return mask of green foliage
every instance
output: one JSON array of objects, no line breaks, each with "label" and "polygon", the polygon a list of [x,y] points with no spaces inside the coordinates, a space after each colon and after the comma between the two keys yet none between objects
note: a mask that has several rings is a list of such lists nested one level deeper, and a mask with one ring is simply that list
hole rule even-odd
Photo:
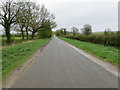
[{"label": "green foliage", "polygon": [[104,35],[111,35],[112,33],[111,29],[110,28],[107,28],[106,30],[105,28]]},{"label": "green foliage", "polygon": [[[54,14],[50,14],[50,12],[48,12],[47,8],[43,5],[39,6],[39,5],[33,2],[19,2],[8,0],[10,1],[7,1],[0,3],[1,8],[0,9],[0,19],[3,21],[1,22],[0,23],[4,28],[5,35],[2,36],[5,36],[7,38],[5,42],[7,42],[9,44],[13,43],[16,40],[11,37],[11,30],[15,30],[13,31],[18,32],[22,33],[16,36],[15,34],[15,38],[16,37],[18,36],[18,37],[22,37],[24,41],[24,36],[27,37],[27,41],[29,39],[29,35],[30,33],[28,32],[31,32],[31,38],[34,39],[34,37],[37,32],[39,28],[46,28],[47,26],[47,30],[48,29],[48,25],[51,29],[56,27],[57,25],[55,21],[53,20],[55,20],[55,16]],[[50,37],[51,31],[52,30],[49,30],[46,32],[41,32],[45,34],[43,35],[46,35],[46,33],[50,34],[47,36],[43,36],[46,38],[46,37]]]},{"label": "green foliage", "polygon": [[94,35],[104,35],[104,32],[97,32],[95,33],[91,33]]},{"label": "green foliage", "polygon": [[8,48],[4,48],[2,51],[2,69],[3,73],[2,71],[3,74],[3,78],[5,78],[8,73],[9,75],[9,72],[17,67],[29,58],[29,56],[33,53],[39,48],[45,44],[47,42],[48,42],[49,39],[39,39],[41,40],[32,41],[34,42],[24,43],[18,44],[14,46]]},{"label": "green foliage", "polygon": [[62,29],[58,30],[55,32],[56,36],[61,36],[59,35],[66,36],[69,32],[65,29],[67,28],[60,28]]},{"label": "green foliage", "polygon": [[76,36],[77,33],[79,33],[79,29],[75,27],[72,27],[71,29],[74,36]]},{"label": "green foliage", "polygon": [[61,34],[61,30],[58,30],[55,32],[56,36],[60,36]]},{"label": "green foliage", "polygon": [[81,28],[81,30],[83,34],[88,35],[92,34],[92,26],[88,24],[86,24],[82,27],[84,28]]},{"label": "green foliage", "polygon": [[44,28],[42,28],[38,30],[38,37],[39,39],[44,38],[48,38],[52,36],[52,30],[50,29]]},{"label": "green foliage", "polygon": [[119,41],[120,36],[120,34],[119,36],[116,32],[115,34],[109,35],[88,35],[90,36],[86,35],[80,34],[76,36],[67,35],[66,37],[69,38],[78,40],[83,41],[90,42],[98,44],[101,44],[107,46],[112,46],[119,47],[120,45],[120,39]]},{"label": "green foliage", "polygon": [[12,35],[12,38],[11,38],[14,43],[15,40],[15,35]]},{"label": "green foliage", "polygon": [[107,47],[102,45],[86,42],[80,41],[66,38],[60,37],[59,38],[73,45],[78,48],[82,49],[87,52],[98,57],[99,58],[100,58],[113,64],[118,65],[118,50],[119,52],[118,48],[113,47],[109,46],[107,46]]},{"label": "green foliage", "polygon": [[38,38],[41,38],[39,39],[44,38],[48,38],[52,36],[51,23],[48,21],[43,21],[41,25],[41,27],[38,31]]},{"label": "green foliage", "polygon": [[[97,32],[95,33],[91,33],[94,35],[104,35],[104,32]],[[112,34],[109,35],[116,34],[120,31],[111,31]]]},{"label": "green foliage", "polygon": [[66,36],[67,33],[66,28],[61,28],[60,31],[61,29],[61,34],[65,36]]},{"label": "green foliage", "polygon": [[[16,37],[12,36],[11,44],[14,43],[14,44],[18,43],[23,42],[22,38],[20,37]],[[2,45],[8,45],[6,41],[8,39],[6,37],[2,37]]]},{"label": "green foliage", "polygon": [[[26,38],[27,39],[26,35],[27,36],[26,34],[24,38],[26,39],[25,40],[22,40],[21,34],[15,34],[10,36],[12,37],[11,40],[11,44],[14,44],[26,41],[27,41]],[[4,46],[5,45],[9,45],[7,42],[7,37],[6,39],[5,35],[2,35],[1,41],[2,39],[2,45]],[[30,35],[29,33],[28,38],[31,39],[31,34]],[[37,35],[36,36],[37,38]]]}]

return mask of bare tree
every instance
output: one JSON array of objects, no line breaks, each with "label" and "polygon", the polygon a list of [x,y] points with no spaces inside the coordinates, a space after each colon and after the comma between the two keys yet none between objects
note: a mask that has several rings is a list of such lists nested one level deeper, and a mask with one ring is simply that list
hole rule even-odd
[{"label": "bare tree", "polygon": [[32,10],[31,12],[33,3],[31,2],[25,2],[25,27],[27,39],[28,39],[29,30],[30,20],[32,17]]},{"label": "bare tree", "polygon": [[55,16],[56,15],[52,14],[50,15],[48,20],[51,26],[51,28],[55,28],[57,25],[55,21],[54,22],[55,18]]},{"label": "bare tree", "polygon": [[20,6],[20,10],[18,15],[17,16],[16,20],[20,28],[20,30],[22,34],[22,38],[24,39],[24,32],[26,32],[27,40],[28,38],[29,31],[32,32],[32,39],[34,35],[35,34],[37,25],[39,25],[38,20],[39,22],[39,7],[33,2],[18,2],[19,6]]},{"label": "bare tree", "polygon": [[30,20],[29,27],[30,25],[29,30],[32,34],[31,37],[33,40],[34,38],[34,36],[36,32],[37,32],[41,25],[41,17],[40,10],[40,6],[35,4],[36,3],[32,3],[32,7],[30,8],[32,8],[31,12],[31,16],[32,18]]},{"label": "bare tree", "polygon": [[[53,20],[55,20],[55,16],[54,14],[50,14],[43,4],[40,9],[40,6],[33,2],[16,2],[16,3],[9,0],[9,1],[4,2],[1,4],[0,11],[0,23],[5,29],[6,36],[7,38],[7,42],[10,43],[11,41],[11,33],[10,35],[11,28],[10,30],[11,25],[15,24],[15,25],[19,31],[20,31],[22,35],[22,39],[24,40],[24,37],[25,35],[24,36],[25,32],[28,40],[28,35],[30,31],[32,34],[32,39],[34,39],[34,36],[37,31],[41,28],[43,28],[43,26],[49,28],[51,30],[57,26],[55,21]],[[47,26],[44,26],[45,24]],[[45,30],[47,30],[46,28]],[[44,25],[43,24],[44,22]]]},{"label": "bare tree", "polygon": [[25,2],[19,2],[17,3],[20,9],[19,12],[16,17],[16,24],[18,24],[20,30],[18,31],[20,31],[22,35],[22,39],[24,40],[24,36],[26,36],[24,34],[25,30],[24,30],[26,22],[26,19],[25,14],[26,16],[25,12],[26,8],[25,10]]},{"label": "bare tree", "polygon": [[[34,39],[34,36],[37,31],[41,28],[47,28],[51,29],[56,27],[56,25],[55,20],[54,22],[55,16],[54,15],[49,13],[47,9],[46,9],[44,5],[43,4],[41,8],[40,9],[39,5],[35,5],[34,3],[32,11],[32,17],[30,23],[30,29],[29,29],[32,33],[32,39]],[[47,30],[49,29],[45,29],[43,30]]]},{"label": "bare tree", "polygon": [[2,2],[0,6],[1,6],[0,9],[0,24],[4,27],[6,36],[7,38],[7,43],[10,44],[11,40],[11,36],[10,29],[11,25],[15,23],[16,22],[15,18],[19,11],[19,8],[17,8],[16,3],[13,2],[9,0],[9,1]]}]

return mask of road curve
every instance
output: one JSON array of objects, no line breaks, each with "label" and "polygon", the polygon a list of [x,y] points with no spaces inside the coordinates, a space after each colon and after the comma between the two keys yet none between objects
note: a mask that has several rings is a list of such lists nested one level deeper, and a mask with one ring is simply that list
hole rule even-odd
[{"label": "road curve", "polygon": [[30,66],[27,67],[22,74],[15,82],[12,86],[11,88],[118,88],[118,78],[102,67],[97,64],[86,57],[79,53],[75,50],[66,44],[65,43],[65,42],[54,37],[50,42],[39,54],[39,56],[35,57],[35,59]]}]

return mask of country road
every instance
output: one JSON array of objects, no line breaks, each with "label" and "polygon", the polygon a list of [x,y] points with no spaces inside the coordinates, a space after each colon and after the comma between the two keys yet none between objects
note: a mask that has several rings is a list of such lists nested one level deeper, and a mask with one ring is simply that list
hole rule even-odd
[{"label": "country road", "polygon": [[34,61],[26,68],[22,74],[15,82],[11,87],[12,88],[118,88],[118,78],[114,75],[102,67],[86,57],[79,53],[75,50],[69,46],[64,42],[55,37],[54,37],[44,49],[40,52],[38,57],[36,57]]}]

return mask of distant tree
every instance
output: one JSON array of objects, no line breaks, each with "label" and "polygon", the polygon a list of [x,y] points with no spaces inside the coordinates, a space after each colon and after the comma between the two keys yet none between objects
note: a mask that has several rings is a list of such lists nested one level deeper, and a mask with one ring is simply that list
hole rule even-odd
[{"label": "distant tree", "polygon": [[80,29],[82,34],[84,34],[84,28],[82,28]]},{"label": "distant tree", "polygon": [[57,30],[55,33],[56,36],[60,36],[61,34],[61,30]]},{"label": "distant tree", "polygon": [[88,35],[92,34],[92,29],[91,25],[87,24],[85,24],[81,30],[83,34]]},{"label": "distant tree", "polygon": [[104,35],[111,35],[112,33],[111,29],[110,28],[107,28],[106,30],[105,28]]},{"label": "distant tree", "polygon": [[118,31],[116,32],[119,37],[120,35],[120,31]]},{"label": "distant tree", "polygon": [[63,29],[60,29],[61,33],[61,35],[64,35],[64,33]]},{"label": "distant tree", "polygon": [[76,36],[77,33],[79,33],[79,29],[75,27],[72,27],[71,29],[74,36]]},{"label": "distant tree", "polygon": [[66,36],[67,33],[66,28],[61,28],[60,31],[61,29],[61,34],[65,36]]},{"label": "distant tree", "polygon": [[64,34],[66,37],[67,32],[65,27],[64,30]]}]

